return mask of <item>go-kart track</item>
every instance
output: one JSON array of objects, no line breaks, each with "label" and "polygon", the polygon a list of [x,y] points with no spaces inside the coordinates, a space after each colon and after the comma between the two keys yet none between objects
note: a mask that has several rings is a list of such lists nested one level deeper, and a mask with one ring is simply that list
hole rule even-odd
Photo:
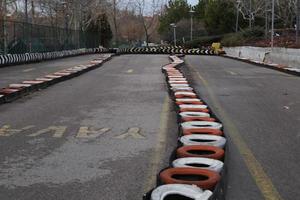
[{"label": "go-kart track", "polygon": [[[103,54],[94,54],[37,63],[12,66],[0,68],[0,88],[40,78],[55,73],[68,75],[81,72],[69,78],[54,82],[46,87],[24,93],[17,98],[4,100],[0,106],[0,200],[142,200],[145,193],[154,200],[149,191],[164,183],[165,179],[159,180],[166,172],[172,163],[174,167],[185,167],[196,160],[175,160],[177,148],[182,146],[179,141],[180,125],[179,117],[205,118],[205,124],[197,123],[186,123],[181,127],[208,126],[221,130],[214,132],[216,138],[224,136],[224,143],[217,148],[225,148],[225,158],[218,157],[214,163],[209,159],[198,159],[199,162],[206,162],[220,179],[216,186],[209,185],[209,191],[220,192],[213,187],[220,187],[222,195],[219,199],[238,200],[296,200],[300,195],[300,88],[300,77],[219,56],[187,55],[182,58],[185,62],[166,73],[162,73],[162,67],[172,63],[168,54],[132,54],[115,56],[110,60]],[[181,92],[187,89],[191,98],[174,98],[174,91]],[[195,116],[190,106],[178,106],[188,103],[204,112]],[[184,189],[194,195],[196,200],[201,199],[197,191],[188,187]],[[180,199],[173,196],[158,200]],[[180,116],[180,109],[187,109]],[[212,137],[200,140],[215,140]],[[206,109],[211,115],[205,114]],[[89,62],[95,59],[93,65]],[[192,99],[197,96],[198,100]]]}]

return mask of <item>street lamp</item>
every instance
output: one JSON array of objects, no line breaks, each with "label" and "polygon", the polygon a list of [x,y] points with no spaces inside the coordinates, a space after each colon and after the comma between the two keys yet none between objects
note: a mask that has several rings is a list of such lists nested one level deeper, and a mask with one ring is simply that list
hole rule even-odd
[{"label": "street lamp", "polygon": [[271,34],[271,47],[273,50],[274,44],[274,25],[275,11],[275,0],[272,0],[272,19]]},{"label": "street lamp", "polygon": [[189,12],[191,15],[191,28],[190,39],[192,42],[193,38],[193,15],[195,12],[192,8],[191,6],[191,10]]},{"label": "street lamp", "polygon": [[170,26],[173,27],[173,31],[174,37],[173,35],[174,39],[174,46],[176,46],[176,24],[175,23],[171,23]]},{"label": "street lamp", "polygon": [[236,27],[235,32],[238,32],[239,22],[239,12],[241,0],[238,0],[236,1],[237,5],[236,18]]}]

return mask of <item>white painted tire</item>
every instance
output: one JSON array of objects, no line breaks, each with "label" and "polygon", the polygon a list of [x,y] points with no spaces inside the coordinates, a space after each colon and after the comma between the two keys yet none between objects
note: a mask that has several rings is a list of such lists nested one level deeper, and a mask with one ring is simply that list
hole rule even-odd
[{"label": "white painted tire", "polygon": [[195,129],[204,128],[215,129],[219,129],[219,130],[221,129],[223,125],[221,123],[208,121],[191,121],[187,122],[181,123],[181,127],[184,129]]},{"label": "white painted tire", "polygon": [[[204,145],[213,146],[217,147],[224,148],[224,147],[226,143],[226,139],[224,137],[215,135],[203,134],[193,134],[189,135],[181,136],[180,141],[184,146],[199,145]],[[196,141],[199,140],[201,141]]]},{"label": "white painted tire", "polygon": [[182,112],[178,114],[182,117],[210,117],[210,114],[209,113],[201,112]]},{"label": "white painted tire", "polygon": [[179,102],[201,102],[201,100],[197,98],[177,98],[176,101]]},{"label": "white painted tire", "polygon": [[167,196],[172,195],[179,195],[185,197],[187,197],[193,200],[207,200],[211,197],[213,193],[209,190],[204,190],[194,185],[180,184],[167,184],[158,187],[152,191],[151,196],[151,200],[164,200]]},{"label": "white painted tire", "polygon": [[175,95],[197,95],[193,92],[176,92]]},{"label": "white painted tire", "polygon": [[176,88],[179,87],[189,87],[189,84],[170,84],[170,86],[175,88],[176,86]]},{"label": "white painted tire", "polygon": [[[177,159],[172,162],[172,166],[177,168],[181,167],[188,168],[198,168],[205,169],[213,171],[220,173],[223,167],[223,162],[215,159],[207,158],[189,157],[184,157],[186,158],[181,158]],[[192,165],[206,165],[204,166],[194,166]]]},{"label": "white painted tire", "polygon": [[206,109],[209,107],[206,105],[193,105],[187,104],[186,104],[179,105],[179,108],[184,108],[182,109],[187,108],[197,108]]},{"label": "white painted tire", "polygon": [[172,87],[171,90],[176,91],[193,91],[193,88],[189,87]]}]

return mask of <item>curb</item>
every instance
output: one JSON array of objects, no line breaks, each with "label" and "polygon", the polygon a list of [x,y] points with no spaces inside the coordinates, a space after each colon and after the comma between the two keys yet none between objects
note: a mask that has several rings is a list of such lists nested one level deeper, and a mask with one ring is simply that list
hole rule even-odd
[{"label": "curb", "polygon": [[9,84],[7,87],[0,89],[0,104],[7,103],[14,101],[22,97],[30,94],[39,90],[44,89],[50,86],[78,76],[82,74],[100,67],[102,64],[108,61],[112,58],[113,54],[109,55],[105,55],[103,58],[99,58],[94,60],[90,62],[91,64],[82,65],[76,66],[69,68],[50,74],[43,77],[37,78],[33,80],[22,81],[22,83],[14,84]]},{"label": "curb", "polygon": [[242,58],[233,56],[225,55],[220,55],[223,57],[235,60],[241,61],[247,63],[252,64],[263,67],[270,69],[271,69],[285,73],[297,76],[300,76],[300,69],[294,68],[290,68],[284,65],[277,64],[273,63],[267,63],[250,59],[248,58]]},{"label": "curb", "polygon": [[[227,160],[226,156],[222,157],[218,162],[223,164],[219,171],[213,171],[202,166],[191,167],[187,166],[187,168],[175,167],[172,165],[173,161],[179,158],[177,154],[177,149],[184,146],[180,141],[180,138],[184,137],[183,131],[185,131],[186,127],[184,123],[201,125],[203,123],[203,135],[199,135],[199,133],[191,133],[190,136],[201,136],[221,139],[226,142],[226,137],[223,132],[223,127],[218,118],[213,114],[204,101],[200,99],[193,87],[188,84],[189,82],[179,67],[184,65],[184,61],[176,56],[170,56],[172,62],[162,67],[162,71],[165,75],[169,94],[174,106],[176,107],[178,127],[178,136],[180,137],[178,141],[178,148],[176,148],[170,157],[170,166],[160,171],[157,176],[157,187],[142,196],[144,200],[162,200],[167,195],[171,195],[174,199],[181,199],[183,197],[200,200],[221,200],[225,199],[225,186],[227,170],[226,167]],[[183,113],[180,109],[181,105],[200,107],[208,107],[208,113],[197,111],[199,115],[205,116],[205,118],[197,118],[201,120],[189,122],[184,122],[181,114]],[[184,175],[185,174],[191,177],[202,174],[212,176],[206,180],[194,181],[174,178],[173,175]],[[190,185],[197,185],[202,187],[193,186],[199,191],[192,195],[188,190],[184,190]],[[204,147],[217,149],[220,152],[226,153],[226,148],[222,148],[211,146],[211,144],[206,144]],[[219,137],[209,132],[219,132]],[[177,104],[178,101],[186,102],[186,104]],[[205,159],[215,163],[212,161],[218,161],[211,158],[212,159]],[[193,148],[197,146],[185,145]],[[207,127],[206,124],[212,125],[212,127]],[[206,157],[204,156],[198,155],[195,157]],[[175,81],[184,82],[179,84]],[[192,115],[194,113],[184,113]],[[191,127],[192,131],[195,127]],[[190,159],[194,157],[186,157]],[[180,189],[181,193],[177,193]],[[210,120],[214,118],[213,122]],[[174,186],[176,190],[172,189]],[[197,147],[201,147],[199,144]],[[158,194],[161,196],[158,198]]]}]

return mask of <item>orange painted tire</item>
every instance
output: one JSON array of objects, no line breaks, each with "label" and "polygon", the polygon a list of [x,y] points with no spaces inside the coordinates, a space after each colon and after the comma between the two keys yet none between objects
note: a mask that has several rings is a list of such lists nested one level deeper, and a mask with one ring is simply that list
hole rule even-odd
[{"label": "orange painted tire", "polygon": [[195,93],[191,94],[193,93],[189,94],[182,94],[178,93],[180,94],[175,94],[175,97],[178,98],[197,98],[197,95]]},{"label": "orange painted tire", "polygon": [[189,157],[201,157],[214,159],[221,160],[224,158],[224,150],[218,147],[213,146],[199,145],[193,145],[189,146],[183,146],[177,149],[176,154],[178,158]]},{"label": "orange painted tire", "polygon": [[[204,169],[190,168],[170,168],[161,172],[159,176],[161,181],[166,184],[184,184],[195,185],[203,189],[213,189],[220,179],[221,178],[219,174],[213,171]],[[184,180],[185,177],[189,177],[194,179],[196,178],[199,180]]]},{"label": "orange painted tire", "polygon": [[193,128],[194,129],[182,129],[183,135],[199,134],[206,134],[215,135],[222,136],[223,134],[223,132],[221,130],[217,129],[205,128],[201,128],[197,129]]},{"label": "orange painted tire", "polygon": [[209,121],[214,122],[217,120],[215,118],[205,117],[183,117],[180,119],[184,122],[193,121]]},{"label": "orange painted tire", "polygon": [[203,105],[204,103],[200,101],[201,102],[194,101],[196,102],[178,102],[177,100],[176,104],[179,105],[185,104],[196,105]]}]

